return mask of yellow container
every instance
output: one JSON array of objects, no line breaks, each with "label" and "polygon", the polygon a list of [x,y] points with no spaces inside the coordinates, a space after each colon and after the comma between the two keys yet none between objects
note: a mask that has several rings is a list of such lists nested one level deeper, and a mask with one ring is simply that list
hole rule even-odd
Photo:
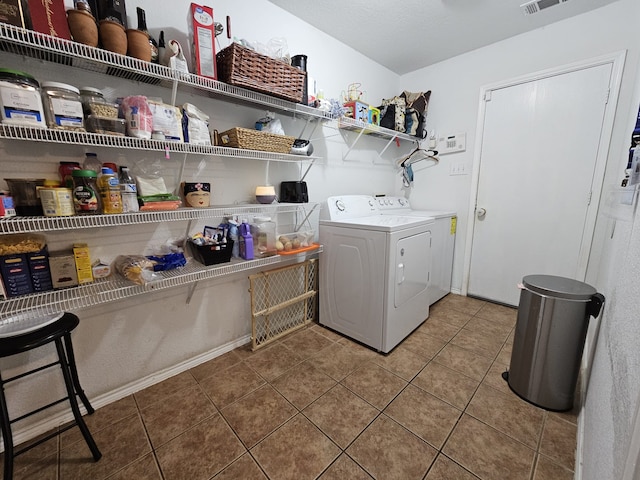
[{"label": "yellow container", "polygon": [[90,256],[88,245],[85,243],[77,243],[73,245],[73,250],[76,266],[77,275],[79,284],[90,283],[94,281]]},{"label": "yellow container", "polygon": [[75,215],[75,210],[73,202],[73,194],[71,189],[54,187],[53,188],[43,187],[38,190],[43,210],[44,216],[68,216]]}]

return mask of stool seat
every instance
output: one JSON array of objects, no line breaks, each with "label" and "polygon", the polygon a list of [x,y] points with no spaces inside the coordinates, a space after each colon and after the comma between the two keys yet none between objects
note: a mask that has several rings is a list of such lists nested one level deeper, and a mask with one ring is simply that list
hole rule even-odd
[{"label": "stool seat", "polygon": [[9,356],[24,352],[41,346],[51,342],[76,328],[79,323],[79,319],[76,315],[65,313],[58,319],[35,330],[22,334],[12,336],[0,337],[0,358]]},{"label": "stool seat", "polygon": [[[27,332],[14,335],[6,334],[0,338],[0,358],[11,356],[37,348],[54,342],[58,356],[58,360],[49,364],[38,367],[7,379],[3,379],[0,371],[0,425],[5,449],[4,454],[4,480],[11,480],[13,476],[13,461],[15,457],[72,427],[78,426],[96,462],[102,456],[82,417],[76,397],[79,397],[89,414],[93,414],[94,410],[80,385],[76,364],[71,341],[71,333],[79,324],[79,318],[72,313],[66,312],[57,319],[51,316],[42,318],[42,327],[37,327],[37,318],[34,324],[29,326]],[[66,397],[52,402],[14,419],[9,418],[5,392],[5,385],[10,382],[41,371],[59,364],[62,372],[67,393]],[[63,429],[59,429],[34,443],[17,451],[14,449],[11,425],[16,422],[67,400],[68,399],[75,421]]]}]

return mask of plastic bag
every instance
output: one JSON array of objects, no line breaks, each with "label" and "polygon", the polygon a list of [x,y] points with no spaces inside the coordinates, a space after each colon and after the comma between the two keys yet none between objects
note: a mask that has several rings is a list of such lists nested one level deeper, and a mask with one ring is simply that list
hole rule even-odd
[{"label": "plastic bag", "polygon": [[148,100],[148,104],[153,118],[153,130],[160,131],[164,134],[166,140],[171,141],[183,142],[182,121],[182,114],[180,108],[157,101],[153,100]]},{"label": "plastic bag", "polygon": [[137,138],[150,139],[153,128],[153,116],[148,104],[147,97],[143,96],[127,96],[122,101],[122,108],[126,124],[127,135]]},{"label": "plastic bag", "polygon": [[200,145],[211,145],[211,138],[208,125],[209,116],[203,112],[194,105],[186,102],[183,106],[183,111],[182,122],[184,137],[184,141],[188,143]]},{"label": "plastic bag", "polygon": [[131,281],[139,285],[144,285],[149,282],[159,278],[154,272],[154,263],[142,255],[118,255],[113,263],[112,270],[116,271],[126,279]]}]

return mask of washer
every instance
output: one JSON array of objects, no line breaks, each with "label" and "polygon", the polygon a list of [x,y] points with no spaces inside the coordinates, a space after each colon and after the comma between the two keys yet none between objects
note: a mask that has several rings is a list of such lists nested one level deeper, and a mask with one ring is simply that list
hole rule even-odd
[{"label": "washer", "polygon": [[388,353],[426,319],[429,313],[428,290],[431,257],[430,240],[435,220],[431,218],[399,215],[382,215],[374,197],[363,195],[330,196],[321,211],[319,225],[319,238],[324,250],[320,258],[320,323],[381,352]]},{"label": "washer", "polygon": [[448,294],[451,290],[455,238],[457,223],[457,213],[448,211],[414,210],[411,206],[409,200],[403,197],[390,196],[376,197],[380,212],[385,215],[397,215],[427,217],[435,218],[435,224],[432,229],[431,247],[432,252],[431,275],[429,289],[429,306],[433,304]]}]

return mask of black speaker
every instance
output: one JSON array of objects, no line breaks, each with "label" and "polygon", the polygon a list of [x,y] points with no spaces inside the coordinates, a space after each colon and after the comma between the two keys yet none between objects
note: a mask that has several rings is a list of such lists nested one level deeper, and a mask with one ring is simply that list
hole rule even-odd
[{"label": "black speaker", "polygon": [[308,203],[308,192],[306,182],[302,181],[283,181],[280,186],[280,192],[279,201],[285,203]]}]

